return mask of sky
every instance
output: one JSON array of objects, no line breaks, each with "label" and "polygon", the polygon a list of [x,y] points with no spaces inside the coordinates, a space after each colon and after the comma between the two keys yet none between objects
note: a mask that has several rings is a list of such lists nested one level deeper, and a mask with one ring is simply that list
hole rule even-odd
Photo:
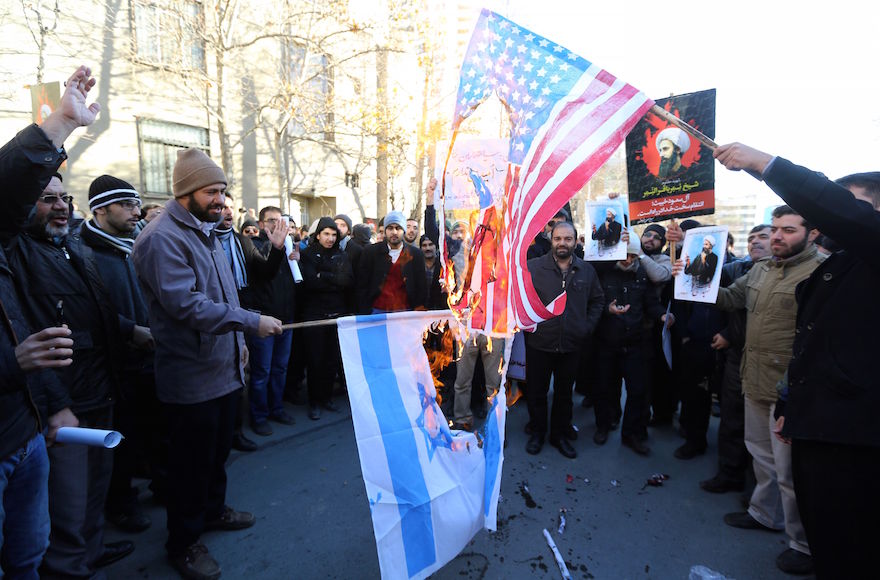
[{"label": "sky", "polygon": [[[880,169],[880,45],[875,34],[880,17],[880,4],[843,0],[831,2],[768,0],[646,2],[642,0],[577,1],[573,0],[489,0],[484,5],[593,62],[656,99],[711,88],[717,89],[716,143],[738,141],[821,172],[833,179],[849,173]],[[763,216],[762,206],[781,203],[767,188],[746,174],[729,172],[716,165],[716,191],[719,195],[753,191],[758,194],[758,212]]]}]

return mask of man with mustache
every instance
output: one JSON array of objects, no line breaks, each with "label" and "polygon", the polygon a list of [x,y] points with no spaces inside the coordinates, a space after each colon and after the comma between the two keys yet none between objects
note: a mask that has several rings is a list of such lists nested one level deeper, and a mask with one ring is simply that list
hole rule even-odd
[{"label": "man with mustache", "polygon": [[[72,197],[65,191],[60,174],[54,174],[33,207],[26,229],[8,245],[8,256],[12,270],[18,274],[16,281],[23,295],[31,298],[24,304],[27,316],[41,328],[58,325],[61,318],[69,326],[74,343],[73,365],[58,375],[72,399],[71,411],[79,418],[80,426],[109,429],[113,426],[113,400],[118,388],[119,346],[122,342],[121,324],[91,254],[78,237],[68,235]],[[51,465],[49,483],[52,530],[49,547],[42,565],[42,575],[63,574],[93,575],[98,567],[111,563],[131,553],[135,545],[127,541],[105,546],[103,542],[103,525],[91,526],[87,522],[101,522],[112,469],[113,454],[105,449],[71,446],[52,446],[48,451]]]},{"label": "man with mustache", "polygon": [[280,320],[241,308],[231,265],[214,229],[224,210],[227,180],[224,171],[199,149],[180,150],[173,172],[172,188],[175,198],[166,203],[166,211],[148,225],[135,242],[132,258],[150,308],[150,329],[156,341],[156,383],[168,422],[170,449],[168,475],[167,523],[169,534],[166,548],[172,564],[182,575],[192,578],[219,578],[221,569],[199,537],[207,530],[237,530],[253,526],[255,518],[251,513],[237,511],[225,504],[226,488],[225,463],[231,447],[240,391],[244,384],[244,369],[248,357],[243,332],[265,337],[282,333]]},{"label": "man with mustache", "polygon": [[662,181],[677,178],[687,169],[681,164],[681,156],[689,150],[690,146],[690,138],[684,131],[676,127],[668,127],[659,133],[655,139],[655,145],[660,156],[660,164],[658,172],[658,178]]},{"label": "man with mustache", "polygon": [[[773,436],[778,383],[782,378],[791,358],[796,326],[797,306],[795,291],[798,284],[809,277],[822,261],[811,241],[819,234],[805,219],[789,206],[782,205],[773,210],[770,241],[772,256],[761,260],[751,270],[728,287],[719,289],[716,305],[723,310],[734,311],[745,308],[747,312],[746,334],[742,366],[742,381],[745,398],[745,444],[752,457],[757,483],[747,511],[725,515],[724,522],[733,527],[760,530],[786,530],[789,548],[777,557],[777,566],[785,572],[809,573],[812,569],[810,551],[800,516],[792,483],[791,449]],[[667,239],[678,241],[681,232],[670,228]],[[683,264],[679,259],[672,270],[675,276],[683,270]]]},{"label": "man with mustache", "polygon": [[149,328],[148,311],[136,274],[129,258],[134,244],[133,236],[141,213],[141,197],[132,184],[107,174],[94,179],[89,189],[89,208],[94,217],[81,229],[83,242],[91,248],[100,274],[114,306],[119,313],[122,335],[128,339],[121,347],[119,392],[114,413],[114,424],[117,430],[125,434],[127,443],[115,451],[113,470],[107,502],[107,519],[126,532],[139,532],[149,528],[151,521],[138,506],[136,489],[131,486],[139,457],[143,455],[149,459],[153,480],[151,486],[156,494],[164,493],[165,450],[161,444],[164,438],[152,436],[153,426],[161,424],[159,403],[156,397],[153,354],[154,344]]}]

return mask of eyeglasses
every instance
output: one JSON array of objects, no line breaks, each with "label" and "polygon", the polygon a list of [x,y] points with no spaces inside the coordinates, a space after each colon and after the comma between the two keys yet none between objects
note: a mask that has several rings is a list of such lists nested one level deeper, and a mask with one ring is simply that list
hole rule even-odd
[{"label": "eyeglasses", "polygon": [[66,193],[61,195],[53,194],[46,194],[42,195],[37,199],[41,202],[46,204],[53,205],[60,199],[62,201],[66,204],[70,204],[74,199],[72,195]]},{"label": "eyeglasses", "polygon": [[121,201],[116,203],[120,206],[127,211],[132,211],[141,207],[141,203],[139,201],[129,200]]}]

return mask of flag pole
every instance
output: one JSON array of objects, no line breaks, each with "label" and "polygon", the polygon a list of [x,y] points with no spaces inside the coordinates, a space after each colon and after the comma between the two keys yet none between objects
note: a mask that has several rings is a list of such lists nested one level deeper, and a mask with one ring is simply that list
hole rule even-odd
[{"label": "flag pole", "polygon": [[714,152],[718,146],[714,141],[704,134],[684,121],[675,116],[658,105],[653,105],[650,111],[670,123],[691,135],[699,141],[709,149]]},{"label": "flag pole", "polygon": [[[338,318],[342,318],[349,315],[317,320],[294,323],[282,324],[282,331],[295,329],[324,326],[333,325],[337,324]],[[442,318],[445,316],[452,316],[451,310],[430,310],[402,311],[411,313],[410,316],[414,316],[428,318]]]}]

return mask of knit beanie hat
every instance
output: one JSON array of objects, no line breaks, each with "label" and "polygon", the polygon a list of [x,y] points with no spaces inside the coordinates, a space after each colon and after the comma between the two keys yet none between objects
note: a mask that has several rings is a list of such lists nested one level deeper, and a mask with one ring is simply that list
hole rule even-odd
[{"label": "knit beanie hat", "polygon": [[398,211],[392,211],[387,214],[384,219],[384,227],[386,228],[391,225],[395,224],[405,229],[406,220],[402,212]]},{"label": "knit beanie hat", "polygon": [[173,180],[172,187],[175,198],[181,197],[213,184],[219,183],[228,184],[224,171],[200,149],[190,148],[178,151],[177,161],[173,170]]},{"label": "knit beanie hat", "polygon": [[260,229],[257,221],[250,217],[249,218],[244,219],[241,224],[240,231],[243,231],[247,227],[251,226]]},{"label": "knit beanie hat", "polygon": [[662,242],[665,243],[666,239],[666,229],[662,226],[658,224],[651,224],[645,228],[644,233],[650,232],[654,232],[660,237]]},{"label": "knit beanie hat", "polygon": [[139,194],[130,183],[118,178],[106,174],[100,176],[93,181],[89,188],[89,209],[92,213],[96,209],[118,202],[130,200],[140,203],[141,199]]},{"label": "knit beanie hat", "polygon": [[352,221],[350,217],[348,215],[339,213],[333,218],[334,220],[341,219],[347,224],[349,233],[351,233],[352,229]]},{"label": "knit beanie hat", "polygon": [[320,218],[318,222],[314,231],[315,235],[319,233],[325,229],[329,228],[335,230],[338,236],[338,229],[336,224],[335,219],[328,216],[325,216]]},{"label": "knit beanie hat", "polygon": [[696,220],[690,219],[685,219],[680,224],[680,228],[684,231],[701,226],[700,222]]}]

